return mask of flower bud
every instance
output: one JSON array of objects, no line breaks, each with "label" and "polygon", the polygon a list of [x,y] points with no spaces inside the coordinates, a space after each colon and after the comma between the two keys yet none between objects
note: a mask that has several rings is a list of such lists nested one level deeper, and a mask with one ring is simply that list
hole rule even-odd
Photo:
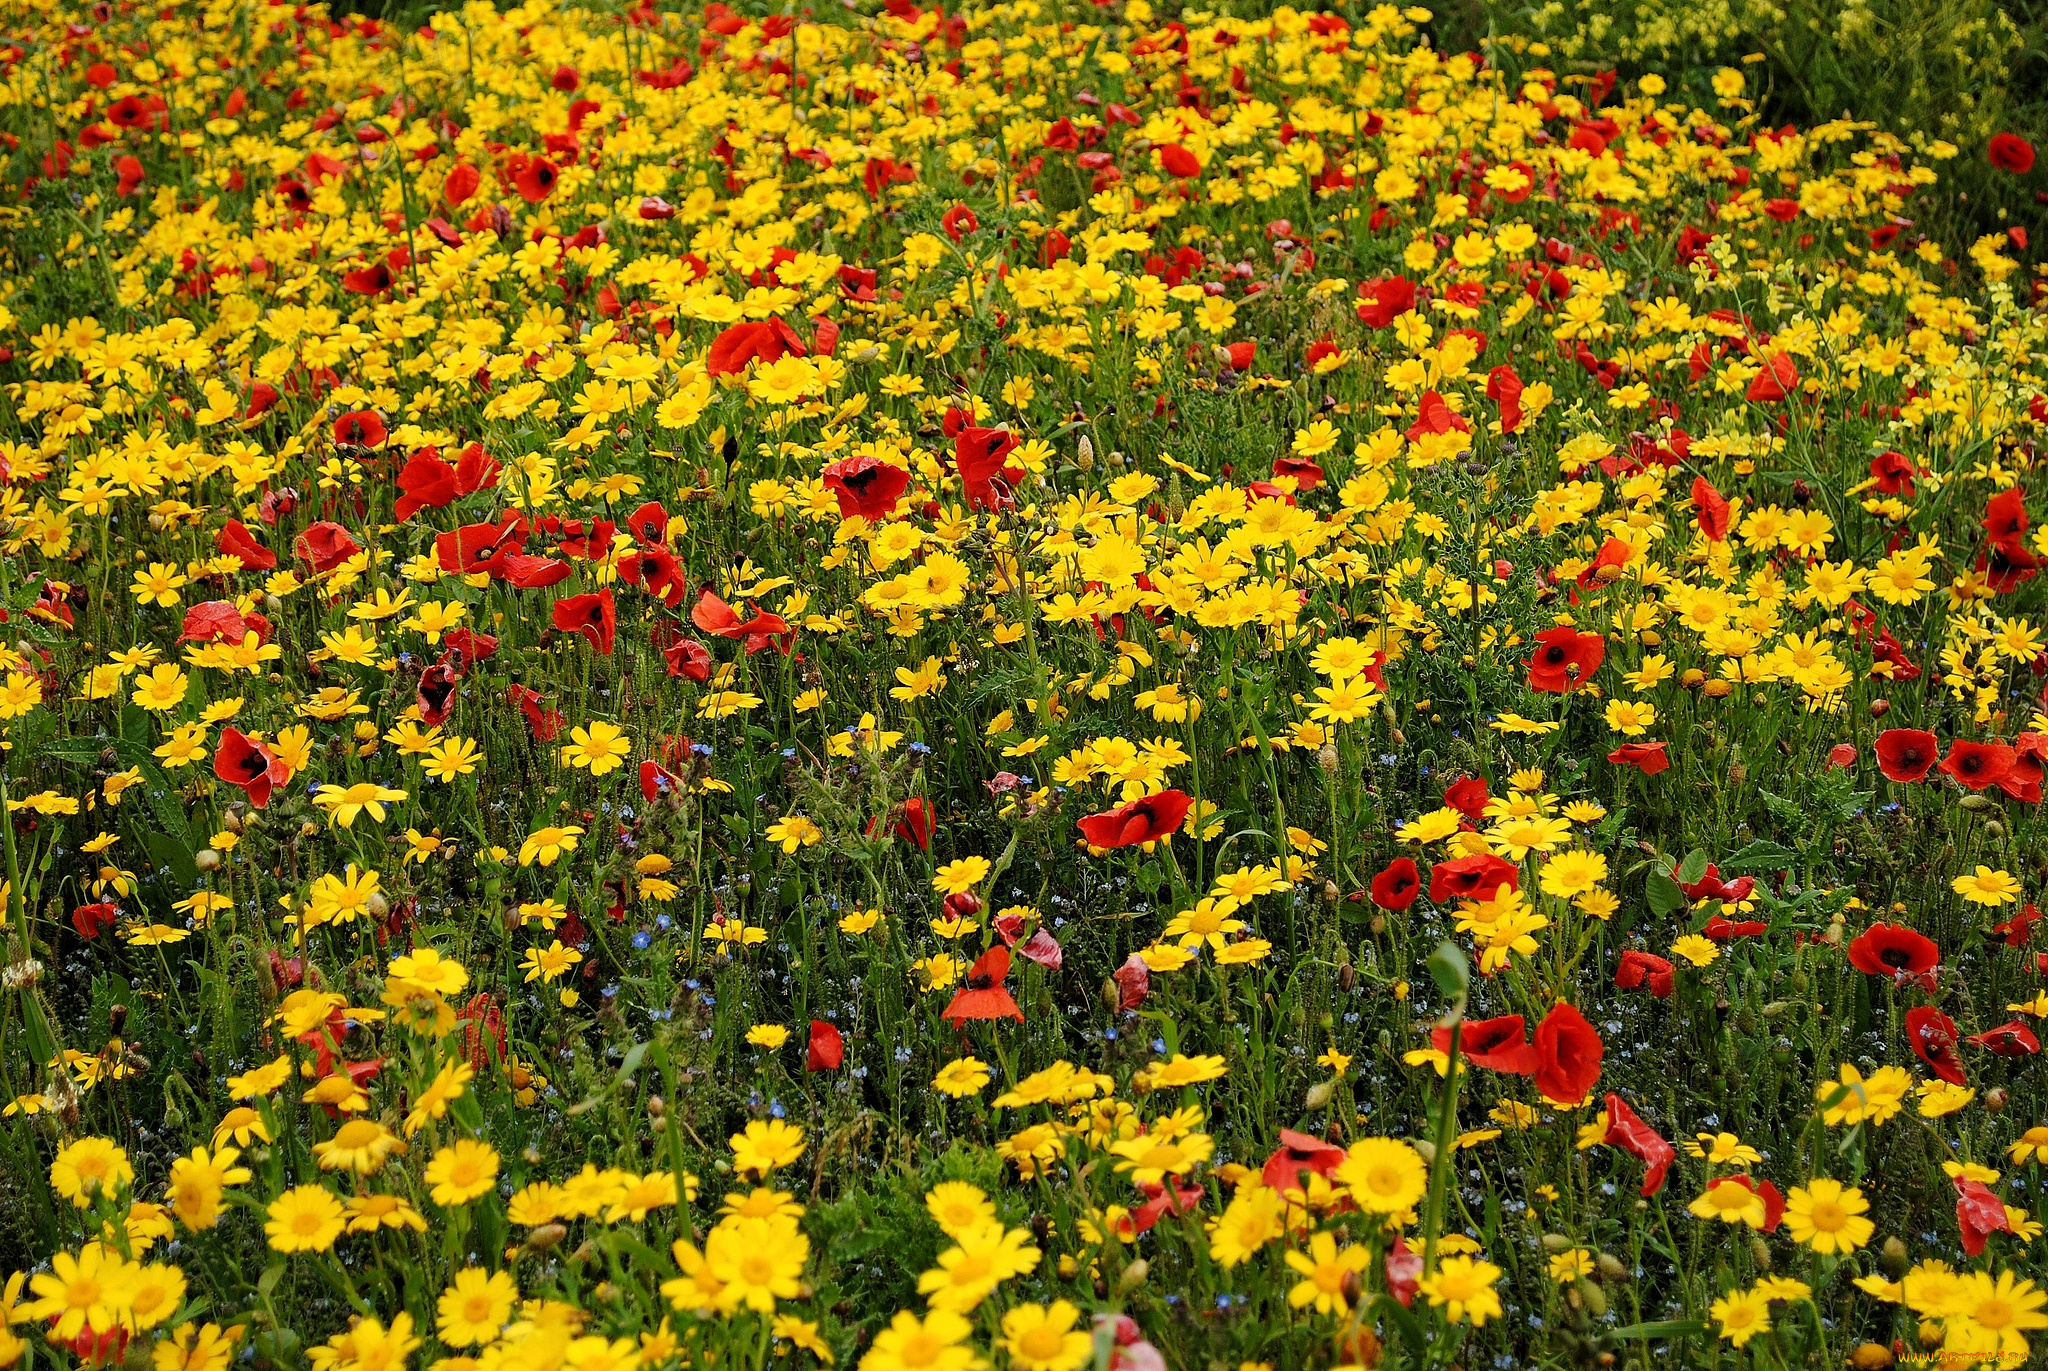
[{"label": "flower bud", "polygon": [[1603,1281],[1615,1283],[1626,1282],[1629,1278],[1629,1270],[1615,1255],[1602,1250],[1596,1257],[1596,1265],[1599,1277]]},{"label": "flower bud", "polygon": [[1984,1100],[1985,1108],[1994,1115],[2003,1112],[2009,1103],[2009,1093],[2005,1087],[1993,1087],[1985,1093]]},{"label": "flower bud", "polygon": [[222,860],[221,854],[215,849],[210,847],[201,849],[194,855],[194,864],[196,869],[201,872],[213,872],[220,867]]},{"label": "flower bud", "polygon": [[1604,1317],[1608,1311],[1608,1300],[1603,1288],[1595,1282],[1574,1282],[1570,1289],[1580,1294],[1587,1311],[1595,1318]]},{"label": "flower bud", "polygon": [[1879,1266],[1887,1277],[1895,1280],[1903,1278],[1909,1268],[1909,1255],[1907,1247],[1899,1237],[1892,1235],[1886,1239],[1879,1252]]},{"label": "flower bud", "polygon": [[1130,1263],[1123,1271],[1118,1282],[1118,1293],[1128,1295],[1144,1284],[1149,1274],[1149,1263],[1146,1259],[1140,1258]]},{"label": "flower bud", "polygon": [[1845,1361],[1850,1371],[1885,1371],[1895,1365],[1895,1359],[1891,1349],[1880,1343],[1868,1342],[1854,1348]]},{"label": "flower bud", "polygon": [[1327,1106],[1334,1092],[1334,1082],[1325,1081],[1314,1084],[1307,1090],[1304,1100],[1305,1108],[1311,1111],[1317,1111]]},{"label": "flower bud", "polygon": [[527,1236],[526,1244],[529,1250],[537,1253],[552,1249],[564,1240],[568,1234],[568,1227],[558,1222],[538,1226],[530,1230]]},{"label": "flower bud", "polygon": [[1882,719],[1888,714],[1891,708],[1889,700],[1884,698],[1879,698],[1871,701],[1868,708],[1870,715],[1873,719]]}]

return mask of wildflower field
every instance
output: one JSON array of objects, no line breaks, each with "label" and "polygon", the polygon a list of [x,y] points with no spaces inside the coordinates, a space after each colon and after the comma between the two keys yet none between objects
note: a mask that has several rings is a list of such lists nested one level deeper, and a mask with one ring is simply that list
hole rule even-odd
[{"label": "wildflower field", "polygon": [[[1294,1368],[2027,1366],[2047,1355],[2048,931],[2041,929],[2048,672],[2048,274],[2025,226],[2048,183],[2030,142],[1773,120],[1751,65],[1607,69],[1503,33],[1446,56],[1423,8],[1180,12],[1150,2],[657,7],[656,0],[453,7],[396,23],[274,3],[0,3],[0,835],[0,1366],[188,1371],[594,1371],[837,1366],[872,1371],[1290,1371]],[[2021,216],[1974,241],[1932,235],[1965,168]]]}]

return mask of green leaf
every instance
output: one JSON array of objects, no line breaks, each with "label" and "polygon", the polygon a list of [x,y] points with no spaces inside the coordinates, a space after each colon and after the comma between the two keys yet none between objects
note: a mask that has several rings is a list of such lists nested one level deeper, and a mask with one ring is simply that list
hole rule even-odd
[{"label": "green leaf", "polygon": [[1704,876],[1710,861],[1705,850],[1696,848],[1686,856],[1679,870],[1677,878],[1681,884],[1697,884]]},{"label": "green leaf", "polygon": [[1799,852],[1772,841],[1759,839],[1750,843],[1720,864],[1725,875],[1760,873],[1772,873],[1787,870],[1800,860]]},{"label": "green leaf", "polygon": [[1463,951],[1453,942],[1445,940],[1428,959],[1428,968],[1439,990],[1448,998],[1462,1003],[1469,989],[1470,971],[1469,963]]},{"label": "green leaf", "polygon": [[1670,1320],[1629,1325],[1611,1330],[1609,1336],[1618,1340],[1639,1340],[1704,1336],[1708,1330],[1702,1321]]},{"label": "green leaf", "polygon": [[1389,1295],[1381,1294],[1373,1301],[1374,1312],[1383,1317],[1399,1336],[1412,1357],[1424,1356],[1428,1346],[1422,1326],[1410,1309],[1402,1305]]},{"label": "green leaf", "polygon": [[1667,872],[1661,869],[1653,868],[1647,880],[1646,896],[1650,909],[1659,916],[1669,916],[1685,909],[1689,903],[1679,883]]}]

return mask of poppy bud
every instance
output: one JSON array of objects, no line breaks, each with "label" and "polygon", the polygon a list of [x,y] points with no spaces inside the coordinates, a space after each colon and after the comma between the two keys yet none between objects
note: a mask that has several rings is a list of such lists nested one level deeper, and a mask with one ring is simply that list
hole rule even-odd
[{"label": "poppy bud", "polygon": [[1894,1280],[1902,1278],[1909,1268],[1908,1249],[1901,1239],[1894,1235],[1886,1239],[1879,1252],[1879,1265],[1887,1276]]},{"label": "poppy bud", "polygon": [[1751,1235],[1750,1248],[1752,1259],[1759,1271],[1768,1272],[1772,1267],[1772,1255],[1768,1244],[1758,1235]]},{"label": "poppy bud", "polygon": [[221,854],[210,847],[201,849],[195,854],[194,863],[197,870],[203,872],[211,872],[218,869],[221,863]]},{"label": "poppy bud", "polygon": [[1616,1283],[1626,1282],[1629,1278],[1629,1272],[1626,1266],[1616,1257],[1610,1253],[1603,1251],[1597,1254],[1596,1263],[1599,1277],[1603,1282]]},{"label": "poppy bud", "polygon": [[1333,775],[1337,773],[1339,762],[1338,753],[1333,743],[1325,742],[1317,752],[1318,765],[1326,775]]},{"label": "poppy bud", "polygon": [[544,1252],[556,1246],[566,1238],[568,1231],[565,1225],[557,1222],[537,1226],[529,1231],[526,1241],[528,1249],[534,1252]]},{"label": "poppy bud", "polygon": [[1351,963],[1347,961],[1340,966],[1337,975],[1337,982],[1340,989],[1347,994],[1356,986],[1357,976],[1355,969]]},{"label": "poppy bud", "polygon": [[1118,1281],[1118,1290],[1120,1294],[1129,1294],[1144,1284],[1149,1274],[1149,1263],[1146,1259],[1140,1258],[1130,1263],[1124,1270]]},{"label": "poppy bud", "polygon": [[979,913],[984,906],[980,897],[971,891],[964,891],[948,895],[944,902],[944,911],[950,917],[956,919],[968,917]]},{"label": "poppy bud", "polygon": [[1889,713],[1891,706],[1888,699],[1880,698],[1871,701],[1869,707],[1870,716],[1874,719],[1881,719]]},{"label": "poppy bud", "polygon": [[1555,1254],[1563,1253],[1575,1245],[1572,1239],[1566,1235],[1555,1233],[1547,1233],[1542,1235],[1540,1241],[1546,1251]]},{"label": "poppy bud", "polygon": [[1354,1270],[1346,1270],[1341,1283],[1341,1296],[1347,1306],[1355,1305],[1362,1292],[1362,1286],[1358,1272]]},{"label": "poppy bud", "polygon": [[1962,797],[1959,801],[1960,807],[1973,812],[1980,811],[1994,807],[1994,802],[1985,795],[1973,793]]},{"label": "poppy bud", "polygon": [[1595,1318],[1605,1317],[1608,1309],[1608,1301],[1604,1290],[1596,1283],[1575,1283],[1570,1289],[1580,1293],[1588,1312]]},{"label": "poppy bud", "polygon": [[1309,1088],[1305,1094],[1304,1101],[1305,1108],[1311,1111],[1319,1110],[1327,1106],[1334,1092],[1334,1083],[1326,1081],[1317,1083]]},{"label": "poppy bud", "polygon": [[1326,902],[1332,904],[1338,903],[1341,897],[1341,891],[1334,881],[1326,880],[1324,884],[1323,895]]},{"label": "poppy bud", "polygon": [[1426,1163],[1433,1164],[1436,1153],[1436,1148],[1434,1142],[1428,1139],[1412,1139],[1410,1144]]},{"label": "poppy bud", "polygon": [[650,1118],[656,1122],[660,1122],[665,1118],[666,1108],[664,1099],[659,1095],[650,1095],[646,1103],[646,1110]]},{"label": "poppy bud", "polygon": [[1984,1099],[1985,1108],[1994,1115],[2003,1112],[2009,1101],[2009,1092],[2003,1087],[1994,1087],[1986,1092]]}]

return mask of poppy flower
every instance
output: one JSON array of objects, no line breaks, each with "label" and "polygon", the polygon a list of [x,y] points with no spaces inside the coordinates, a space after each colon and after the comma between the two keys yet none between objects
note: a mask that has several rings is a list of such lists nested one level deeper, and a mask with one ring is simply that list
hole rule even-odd
[{"label": "poppy flower", "polygon": [[790,652],[796,632],[780,615],[761,613],[742,621],[729,604],[709,589],[701,591],[691,615],[692,622],[700,629],[729,639],[742,641],[747,655],[751,656],[772,643],[786,656]]},{"label": "poppy flower", "polygon": [[989,1020],[1008,1017],[1022,1023],[1025,1017],[1003,984],[1008,974],[1011,960],[1009,950],[1001,945],[988,948],[970,967],[966,983],[942,1013],[942,1018],[957,1025],[968,1020]]},{"label": "poppy flower", "polygon": [[560,712],[546,706],[543,697],[531,688],[515,683],[507,688],[507,698],[525,717],[535,740],[543,744],[551,742],[558,736],[567,719]]},{"label": "poppy flower", "polygon": [[381,417],[373,410],[360,410],[343,414],[335,420],[332,429],[333,441],[338,445],[347,445],[373,449],[382,446],[387,437],[387,429]]},{"label": "poppy flower", "polygon": [[2042,916],[2038,907],[2030,903],[2023,905],[2021,911],[2010,920],[1994,925],[1993,932],[2002,938],[2006,946],[2014,948],[2024,948],[2030,940],[2032,929]]},{"label": "poppy flower", "polygon": [[902,814],[892,828],[892,834],[896,837],[916,844],[920,850],[928,851],[935,826],[934,810],[923,797],[912,797],[904,802]]},{"label": "poppy flower", "polygon": [[1677,1155],[1675,1148],[1637,1115],[1616,1093],[1606,1095],[1607,1130],[1606,1141],[1620,1148],[1644,1163],[1646,1171],[1640,1194],[1646,1199],[1660,1190]]},{"label": "poppy flower", "polygon": [[[1521,1015],[1508,1015],[1484,1020],[1466,1020],[1459,1032],[1459,1054],[1482,1068],[1507,1074],[1533,1075],[1542,1064],[1537,1049],[1524,1041],[1525,1021]],[[1433,1029],[1432,1044],[1438,1052],[1449,1053],[1453,1031],[1448,1026]]]},{"label": "poppy flower", "polygon": [[1992,543],[2017,544],[2029,527],[2029,517],[2025,507],[2023,491],[2016,485],[2000,492],[1989,500],[1981,523]]},{"label": "poppy flower", "polygon": [[361,547],[341,525],[328,521],[323,521],[310,526],[295,539],[294,550],[298,557],[308,563],[316,574],[323,574],[342,564],[361,552]]},{"label": "poppy flower", "polygon": [[435,543],[437,563],[444,572],[467,574],[485,573],[497,578],[503,576],[502,559],[521,552],[528,525],[521,516],[507,512],[499,522],[467,524],[436,536]]},{"label": "poppy flower", "polygon": [[1916,469],[1912,461],[1903,454],[1893,450],[1886,450],[1873,457],[1869,465],[1869,474],[1879,493],[1913,499],[1916,494],[1915,479]]},{"label": "poppy flower", "polygon": [[1875,748],[1881,772],[1889,781],[1911,783],[1922,781],[1940,758],[1939,741],[1934,733],[1923,730],[1897,728],[1886,730],[1879,735]]},{"label": "poppy flower", "polygon": [[1730,529],[1731,507],[1727,499],[1702,476],[1696,476],[1691,489],[1691,497],[1695,506],[1696,522],[1702,533],[1709,541],[1718,543],[1726,540]]},{"label": "poppy flower", "polygon": [[1959,1087],[1967,1083],[1967,1078],[1956,1050],[1959,1034],[1956,1026],[1948,1016],[1932,1006],[1919,1006],[1907,1012],[1904,1023],[1908,1043],[1916,1055],[1941,1079]]},{"label": "poppy flower", "polygon": [[1423,392],[1418,403],[1418,419],[1404,434],[1411,443],[1429,435],[1441,435],[1453,432],[1470,433],[1470,422],[1450,409],[1443,396],[1436,389]]},{"label": "poppy flower", "polygon": [[844,1054],[844,1041],[840,1030],[828,1022],[812,1019],[810,1023],[806,1057],[806,1072],[836,1071],[842,1066]]},{"label": "poppy flower", "polygon": [[1997,782],[2000,789],[2021,803],[2039,804],[2043,797],[2043,781],[2048,772],[2048,734],[2024,732],[2015,738],[2013,745],[2014,756],[2011,768]]},{"label": "poppy flower", "polygon": [[1274,459],[1273,473],[1276,478],[1284,476],[1294,477],[1297,491],[1304,493],[1312,491],[1322,484],[1325,474],[1320,466],[1310,459],[1300,457],[1285,456]]},{"label": "poppy flower", "polygon": [[1952,1178],[1957,1195],[1957,1215],[1962,1246],[1965,1254],[1973,1258],[1982,1254],[1991,1232],[2012,1232],[2010,1219],[2000,1198],[1983,1183],[1959,1175]]},{"label": "poppy flower", "polygon": [[941,228],[956,245],[965,234],[975,232],[979,227],[978,218],[970,208],[961,204],[956,204],[947,210],[941,221]]},{"label": "poppy flower", "polygon": [[288,780],[288,773],[283,763],[264,744],[254,741],[231,725],[223,729],[213,761],[214,774],[220,779],[241,788],[256,809],[266,808],[274,787]]},{"label": "poppy flower", "polygon": [[1091,847],[1111,849],[1168,839],[1184,822],[1193,802],[1192,797],[1176,789],[1168,789],[1107,811],[1080,819],[1077,824]]},{"label": "poppy flower", "polygon": [[1930,993],[1935,989],[1935,971],[1940,962],[1939,947],[1930,939],[1909,927],[1880,922],[1871,926],[1851,942],[1848,953],[1850,965],[1867,974],[1888,977],[1898,984],[1914,983]]},{"label": "poppy flower", "polygon": [[1669,769],[1670,763],[1667,753],[1667,743],[1660,741],[1648,743],[1625,743],[1609,754],[1608,759],[1611,763],[1635,767],[1645,776],[1654,776]]},{"label": "poppy flower", "polygon": [[1987,158],[1993,166],[2015,175],[2027,175],[2035,163],[2035,151],[2029,140],[2008,132],[2001,132],[1990,137],[1987,147]]},{"label": "poppy flower", "polygon": [[[1006,429],[969,426],[961,430],[955,440],[955,466],[961,476],[970,508],[994,510],[1004,507],[1010,501],[1010,489],[1022,475],[1021,471],[1013,473],[1004,466],[1008,457],[1020,444],[1020,440]],[[995,484],[999,478],[1005,483],[1000,488]]]},{"label": "poppy flower", "polygon": [[1669,998],[1674,991],[1673,964],[1665,958],[1637,950],[1627,950],[1622,953],[1614,980],[1616,987],[1626,990],[1646,986],[1654,998]]},{"label": "poppy flower", "polygon": [[481,184],[481,176],[478,169],[466,162],[459,162],[450,171],[443,184],[442,195],[445,202],[451,207],[460,206],[473,197]]},{"label": "poppy flower", "polygon": [[459,679],[453,667],[444,662],[427,668],[423,673],[416,690],[416,702],[422,723],[430,727],[442,725],[450,716]]},{"label": "poppy flower", "polygon": [[1202,170],[1200,162],[1194,153],[1180,144],[1169,144],[1158,148],[1161,168],[1169,175],[1179,179],[1192,179],[1200,176]]},{"label": "poppy flower", "polygon": [[1702,935],[1714,941],[1729,941],[1736,938],[1762,936],[1770,930],[1767,921],[1753,920],[1732,921],[1717,913],[1709,918],[1701,930]]},{"label": "poppy flower", "polygon": [[1580,1101],[1590,1094],[1599,1079],[1605,1044],[1597,1031],[1576,1007],[1560,1002],[1548,1012],[1533,1034],[1532,1045],[1537,1057],[1535,1084],[1546,1098],[1566,1103]]},{"label": "poppy flower", "polygon": [[1752,403],[1772,403],[1783,401],[1791,390],[1797,387],[1800,379],[1796,364],[1789,354],[1780,352],[1769,356],[1762,370],[1751,380],[1744,397]]},{"label": "poppy flower", "polygon": [[1491,798],[1486,780],[1480,777],[1461,777],[1446,787],[1443,797],[1445,805],[1459,811],[1466,820],[1476,824],[1483,818],[1485,809]]},{"label": "poppy flower", "polygon": [[176,641],[177,645],[193,642],[208,643],[221,640],[240,645],[247,630],[244,618],[231,601],[208,601],[190,607],[183,618],[180,635]]},{"label": "poppy flower", "polygon": [[680,676],[700,684],[707,682],[715,661],[708,649],[695,639],[679,637],[661,649],[667,664],[667,673],[672,676]]},{"label": "poppy flower", "polygon": [[610,656],[614,647],[616,628],[616,608],[613,593],[608,586],[597,592],[567,597],[555,602],[551,610],[551,622],[557,630],[582,634],[601,655]]},{"label": "poppy flower", "polygon": [[772,364],[788,354],[804,355],[805,350],[800,339],[788,325],[777,319],[766,321],[747,321],[734,324],[723,331],[714,340],[707,356],[706,368],[713,375],[735,375],[744,371],[748,362],[757,360],[764,365]]},{"label": "poppy flower", "polygon": [[1553,628],[1536,636],[1537,647],[1528,664],[1528,683],[1531,688],[1544,693],[1563,693],[1587,685],[1604,659],[1604,641],[1598,633],[1581,633],[1567,625]]},{"label": "poppy flower", "polygon": [[100,902],[77,907],[72,911],[71,921],[81,936],[93,941],[102,932],[114,926],[121,913],[119,906],[110,902]]},{"label": "poppy flower", "polygon": [[1432,902],[1443,903],[1453,899],[1464,898],[1483,902],[1493,899],[1501,887],[1519,890],[1519,870],[1512,862],[1490,853],[1479,853],[1435,864],[1432,869],[1429,893]]},{"label": "poppy flower", "polygon": [[1232,371],[1241,372],[1248,371],[1256,357],[1257,341],[1245,340],[1232,343],[1219,349],[1220,358]]},{"label": "poppy flower", "polygon": [[495,565],[494,573],[515,589],[536,589],[550,587],[567,579],[573,573],[568,561],[513,552],[502,557]]},{"label": "poppy flower", "polygon": [[2011,771],[2016,757],[2015,751],[2010,745],[1996,742],[1988,744],[1956,739],[1938,769],[1972,791],[1981,791],[1997,783]]},{"label": "poppy flower", "polygon": [[1136,1011],[1149,994],[1149,968],[1140,955],[1132,952],[1110,977],[1118,989],[1118,1012],[1131,1013]]},{"label": "poppy flower", "polygon": [[2016,1018],[2004,1024],[1968,1038],[1970,1043],[2002,1057],[2019,1057],[2037,1054],[2040,1050],[2039,1040],[2024,1020]]},{"label": "poppy flower", "polygon": [[1406,856],[1395,859],[1373,878],[1370,888],[1370,898],[1375,905],[1383,909],[1396,912],[1405,910],[1413,904],[1421,890],[1419,871],[1415,862]]},{"label": "poppy flower", "polygon": [[113,165],[118,177],[116,189],[117,196],[125,197],[134,193],[147,179],[146,173],[139,159],[131,155],[125,154],[115,158]]},{"label": "poppy flower", "polygon": [[241,416],[244,421],[253,421],[258,419],[275,405],[280,396],[276,387],[266,382],[255,382],[250,387],[247,400]]},{"label": "poppy flower", "polygon": [[1501,430],[1503,434],[1514,434],[1520,429],[1525,416],[1519,401],[1526,387],[1512,365],[1503,364],[1490,369],[1485,394],[1498,405]]},{"label": "poppy flower", "polygon": [[530,203],[538,203],[547,199],[554,189],[559,177],[559,170],[548,159],[535,157],[526,159],[517,169],[513,178],[514,187],[522,197]]},{"label": "poppy flower", "polygon": [[349,293],[373,297],[390,289],[393,281],[390,269],[384,263],[376,263],[372,265],[342,274],[342,286]]},{"label": "poppy flower", "polygon": [[1358,289],[1360,300],[1357,310],[1358,318],[1371,328],[1382,329],[1391,326],[1395,319],[1414,308],[1417,296],[1414,283],[1404,277],[1392,276],[1372,279],[1361,284]]},{"label": "poppy flower", "polygon": [[910,473],[904,468],[870,455],[865,454],[832,463],[823,469],[823,486],[834,493],[842,519],[859,517],[875,522],[887,517],[909,485]]},{"label": "poppy flower", "polygon": [[639,773],[640,786],[644,799],[652,805],[663,795],[675,795],[681,793],[682,781],[654,760],[645,760],[640,764]]},{"label": "poppy flower", "polygon": [[1279,1134],[1280,1145],[1267,1160],[1261,1171],[1262,1184],[1277,1192],[1306,1187],[1300,1176],[1305,1171],[1328,1179],[1347,1158],[1346,1150],[1315,1136],[1282,1127]]},{"label": "poppy flower", "polygon": [[2037,576],[2041,561],[2018,541],[1993,543],[1978,555],[1974,567],[1996,594],[2011,594],[2018,586]]},{"label": "poppy flower", "polygon": [[[1137,1187],[1148,1198],[1131,1212],[1126,1222],[1134,1235],[1149,1232],[1168,1212],[1177,1215],[1193,1212],[1205,1193],[1205,1188],[1199,1185],[1184,1186],[1168,1172],[1161,1182],[1146,1182]],[[1111,1365],[1129,1365],[1131,1359],[1125,1358],[1120,1361],[1113,1360]]]}]

